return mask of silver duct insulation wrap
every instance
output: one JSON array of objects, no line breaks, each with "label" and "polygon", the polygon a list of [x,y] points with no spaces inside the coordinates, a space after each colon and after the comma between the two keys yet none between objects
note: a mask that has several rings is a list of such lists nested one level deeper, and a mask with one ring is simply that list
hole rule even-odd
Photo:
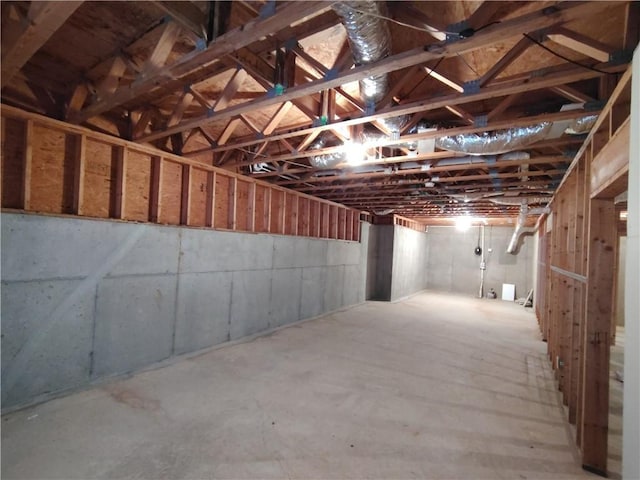
[{"label": "silver duct insulation wrap", "polygon": [[[342,23],[346,30],[348,39],[356,65],[366,65],[374,63],[392,54],[391,45],[391,35],[385,18],[386,14],[384,2],[360,0],[350,0],[334,4],[333,9],[342,18]],[[366,110],[373,111],[378,103],[382,100],[389,90],[387,73],[366,77],[359,82],[361,96],[365,102]],[[408,115],[378,120],[394,135],[399,135],[402,127],[408,123]]]},{"label": "silver duct insulation wrap", "polygon": [[[342,18],[342,23],[346,30],[354,61],[358,65],[365,65],[373,63],[390,55],[391,51],[391,38],[387,23],[382,17],[385,13],[381,4],[374,1],[348,1],[336,3],[333,7],[334,11]],[[368,77],[360,81],[361,95],[366,104],[373,107],[382,99],[388,90],[388,82],[386,73]]]},{"label": "silver duct insulation wrap", "polygon": [[582,117],[576,119],[565,129],[565,133],[569,134],[574,135],[584,134],[589,132],[595,123],[599,115],[590,115]]},{"label": "silver duct insulation wrap", "polygon": [[462,153],[477,155],[482,155],[499,154],[525,147],[531,144],[544,139],[549,132],[552,126],[552,122],[541,122],[541,123],[524,127],[517,127],[509,129],[478,133],[463,134],[450,136],[444,136],[436,139],[436,146],[441,149]]},{"label": "silver duct insulation wrap", "polygon": [[548,208],[549,207],[529,209],[527,202],[527,200],[522,201],[515,229],[506,251],[511,254],[518,254],[520,239],[523,235],[534,233],[537,229],[534,227],[525,227],[527,216],[532,215],[537,215],[550,212]]},{"label": "silver duct insulation wrap", "polygon": [[[511,206],[516,205],[521,205],[523,201],[522,197],[501,197],[497,198],[495,197],[493,198],[488,198],[487,200],[494,204]],[[547,204],[551,199],[552,195],[544,197],[526,197],[524,200],[529,204]],[[528,214],[532,214],[530,210]]]},{"label": "silver duct insulation wrap", "polygon": [[[328,169],[333,168],[337,165],[345,161],[345,156],[344,152],[335,152],[333,153],[316,155],[309,158],[311,165],[316,168],[323,169]],[[320,149],[327,147],[328,140],[330,135],[326,132],[322,132],[318,137],[309,147],[309,150]]]}]

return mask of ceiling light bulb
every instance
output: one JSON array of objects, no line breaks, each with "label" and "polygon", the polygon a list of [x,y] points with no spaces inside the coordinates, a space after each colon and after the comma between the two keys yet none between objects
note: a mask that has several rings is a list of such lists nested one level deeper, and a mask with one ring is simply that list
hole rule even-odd
[{"label": "ceiling light bulb", "polygon": [[467,216],[463,217],[460,217],[455,220],[457,230],[463,232],[467,231],[472,225],[472,220],[474,220],[470,217],[465,217]]},{"label": "ceiling light bulb", "polygon": [[364,161],[366,151],[363,145],[356,142],[348,141],[343,144],[343,150],[346,156],[346,160],[349,165],[361,165]]}]

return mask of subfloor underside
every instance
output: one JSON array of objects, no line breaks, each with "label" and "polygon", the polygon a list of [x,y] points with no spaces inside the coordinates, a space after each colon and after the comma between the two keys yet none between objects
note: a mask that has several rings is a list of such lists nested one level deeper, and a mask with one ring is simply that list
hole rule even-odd
[{"label": "subfloor underside", "polygon": [[598,478],[581,471],[550,368],[533,313],[514,303],[423,292],[399,303],[370,302],[310,321],[303,322],[247,342],[232,345],[4,416],[2,424],[2,478],[386,478],[531,479]]}]

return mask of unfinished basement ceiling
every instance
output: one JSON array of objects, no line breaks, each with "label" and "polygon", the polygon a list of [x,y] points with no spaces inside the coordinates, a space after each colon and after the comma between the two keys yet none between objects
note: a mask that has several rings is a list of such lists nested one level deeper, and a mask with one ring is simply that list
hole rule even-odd
[{"label": "unfinished basement ceiling", "polygon": [[[630,60],[639,21],[637,2],[498,2],[482,1],[420,2],[172,2],[2,2],[2,102],[129,139],[375,214],[393,213],[431,224],[462,215],[488,218],[498,223],[513,222],[524,202],[536,206],[547,203],[588,132],[589,123],[576,134],[565,133],[572,122],[598,114]],[[359,81],[373,75],[387,75],[378,101],[372,104],[360,90]],[[382,55],[360,65],[354,65],[354,43]],[[398,132],[390,131],[384,119],[404,118]],[[355,38],[343,26],[351,21],[362,27]],[[516,136],[516,142],[504,143],[504,136]]]}]

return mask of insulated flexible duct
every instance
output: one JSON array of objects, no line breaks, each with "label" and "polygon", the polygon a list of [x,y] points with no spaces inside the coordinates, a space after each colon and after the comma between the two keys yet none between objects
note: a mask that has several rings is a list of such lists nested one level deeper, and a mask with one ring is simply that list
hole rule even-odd
[{"label": "insulated flexible duct", "polygon": [[444,150],[475,155],[486,155],[506,153],[529,145],[545,138],[552,126],[552,122],[541,122],[541,123],[524,127],[516,127],[508,129],[477,133],[461,134],[457,135],[440,137],[436,139],[436,146]]},{"label": "insulated flexible duct", "polygon": [[[351,0],[334,4],[333,9],[339,15],[346,30],[354,61],[358,65],[366,65],[374,63],[390,55],[391,51],[391,35],[384,16],[386,15],[384,2]],[[368,112],[373,112],[378,104],[385,96],[389,90],[388,83],[388,76],[386,73],[366,77],[359,81],[360,92]],[[331,168],[345,160],[345,153],[311,156],[311,165],[317,168]],[[400,134],[402,127],[408,123],[409,117],[404,115],[396,117],[377,120],[390,132],[392,137],[397,138]],[[326,135],[322,135],[308,148],[313,149],[322,148],[326,142]],[[408,147],[415,149],[415,144]],[[382,134],[376,137],[383,138]]]},{"label": "insulated flexible duct", "polygon": [[517,220],[516,226],[509,244],[506,251],[511,254],[517,255],[520,239],[523,235],[534,233],[537,229],[534,227],[525,227],[527,216],[532,215],[537,215],[550,212],[549,211],[548,207],[530,209],[527,200],[523,200],[521,204],[520,211]]}]

